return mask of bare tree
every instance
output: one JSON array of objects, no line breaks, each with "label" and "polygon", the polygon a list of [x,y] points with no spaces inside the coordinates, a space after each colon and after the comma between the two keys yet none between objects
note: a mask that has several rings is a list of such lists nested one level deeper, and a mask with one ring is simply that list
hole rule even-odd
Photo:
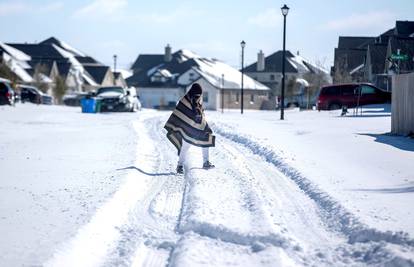
[{"label": "bare tree", "polygon": [[44,93],[47,93],[49,86],[44,80],[44,76],[48,76],[46,74],[48,69],[46,65],[41,64],[37,64],[35,67],[34,71],[33,80],[33,84]]},{"label": "bare tree", "polygon": [[336,63],[334,67],[334,75],[333,79],[334,83],[348,83],[353,81],[352,77],[348,71],[348,65],[346,57],[340,57],[336,62]]},{"label": "bare tree", "polygon": [[3,62],[3,61],[0,57],[0,77],[10,80],[14,88],[18,81],[18,78],[16,74],[11,70],[7,63]]},{"label": "bare tree", "polygon": [[64,80],[61,76],[57,75],[54,80],[54,85],[53,92],[58,104],[62,104],[62,98],[65,94],[67,90],[67,87]]},{"label": "bare tree", "polygon": [[286,97],[291,97],[296,94],[295,93],[296,77],[294,76],[292,76],[288,78],[286,84]]},{"label": "bare tree", "polygon": [[315,62],[316,69],[314,67],[313,72],[305,73],[303,77],[309,84],[309,85],[304,93],[307,101],[307,108],[310,108],[309,102],[310,103],[312,98],[316,96],[322,86],[329,84],[331,81],[330,76],[325,72],[322,70],[326,68],[325,67],[326,58],[322,60],[318,59]]}]

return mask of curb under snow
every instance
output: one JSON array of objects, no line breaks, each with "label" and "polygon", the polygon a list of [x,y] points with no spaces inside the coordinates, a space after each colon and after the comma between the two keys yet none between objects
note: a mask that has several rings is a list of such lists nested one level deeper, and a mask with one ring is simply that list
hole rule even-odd
[{"label": "curb under snow", "polygon": [[260,156],[270,163],[274,165],[278,170],[297,184],[301,190],[305,192],[320,208],[325,215],[330,226],[338,230],[347,236],[349,243],[364,242],[368,242],[372,241],[376,242],[383,241],[390,243],[402,245],[406,245],[414,247],[414,240],[410,238],[408,234],[403,232],[381,231],[371,228],[359,221],[357,217],[350,213],[347,209],[312,182],[297,170],[292,167],[276,152],[254,140],[254,138],[247,135],[237,134],[230,130],[226,130],[227,127],[218,125],[217,123],[212,123],[215,132],[228,139],[244,146],[250,150],[255,154]]}]

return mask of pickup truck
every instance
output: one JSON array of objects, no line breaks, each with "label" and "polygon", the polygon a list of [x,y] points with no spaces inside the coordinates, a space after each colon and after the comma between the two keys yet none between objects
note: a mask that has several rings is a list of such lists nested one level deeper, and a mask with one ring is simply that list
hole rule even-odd
[{"label": "pickup truck", "polygon": [[140,109],[141,107],[140,103],[136,95],[135,87],[130,90],[122,87],[112,86],[114,87],[102,87],[98,89],[96,93],[96,97],[101,100],[101,111],[126,111],[133,112]]}]

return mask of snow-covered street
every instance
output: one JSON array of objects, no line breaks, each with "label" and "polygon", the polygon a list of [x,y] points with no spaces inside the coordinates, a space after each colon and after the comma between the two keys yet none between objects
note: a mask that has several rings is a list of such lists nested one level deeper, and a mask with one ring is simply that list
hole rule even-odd
[{"label": "snow-covered street", "polygon": [[339,117],[338,112],[290,111],[286,113],[287,120],[280,122],[278,112],[248,111],[242,116],[236,111],[207,112],[207,117],[217,137],[216,147],[210,150],[210,157],[216,168],[209,170],[202,169],[201,149],[192,147],[184,175],[176,175],[177,151],[166,138],[163,126],[170,113],[145,110],[135,113],[81,114],[79,108],[19,104],[15,108],[1,106],[0,140],[0,266],[356,266],[414,266],[414,260],[414,194],[414,139],[385,135],[389,130],[390,117],[387,106],[367,109],[361,117]]}]

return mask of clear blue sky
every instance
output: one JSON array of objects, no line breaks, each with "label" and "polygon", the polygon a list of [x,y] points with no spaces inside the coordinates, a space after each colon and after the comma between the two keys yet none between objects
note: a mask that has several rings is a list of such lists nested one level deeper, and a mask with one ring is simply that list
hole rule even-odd
[{"label": "clear blue sky", "polygon": [[126,67],[133,62],[139,53],[163,53],[165,44],[169,43],[174,51],[181,48],[189,49],[203,56],[219,58],[233,66],[240,67],[240,41],[244,39],[247,43],[245,53],[245,63],[249,64],[256,60],[257,53],[261,48],[267,55],[282,48],[283,18],[279,9],[285,3],[291,8],[287,18],[287,48],[293,52],[300,51],[301,55],[313,62],[322,61],[327,68],[332,64],[334,49],[340,35],[375,36],[393,27],[396,20],[414,20],[414,0],[351,0],[343,1],[316,0],[312,1],[298,0],[294,1],[264,0],[226,0],[192,1],[169,0],[149,1],[116,0],[62,1],[39,0],[35,1],[25,0],[0,0],[0,42],[35,42],[54,36],[107,64],[112,64],[112,55],[117,53],[120,66]]}]

